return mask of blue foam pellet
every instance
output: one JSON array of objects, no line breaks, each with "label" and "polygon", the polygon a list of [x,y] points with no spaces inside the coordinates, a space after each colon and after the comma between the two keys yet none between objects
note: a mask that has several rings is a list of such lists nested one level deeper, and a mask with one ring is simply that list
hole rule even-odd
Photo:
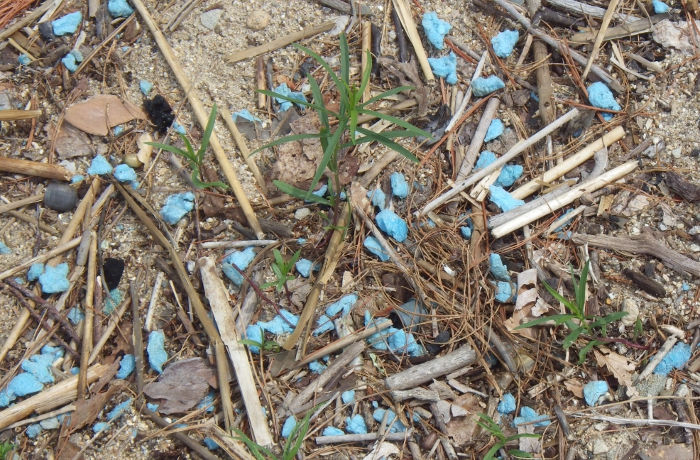
[{"label": "blue foam pellet", "polygon": [[84,320],[85,316],[83,312],[78,308],[77,307],[73,307],[68,314],[67,317],[69,320],[73,325],[77,325],[79,322]]},{"label": "blue foam pellet", "polygon": [[1,242],[0,243],[0,255],[7,255],[12,253],[11,249],[6,246],[5,243]]},{"label": "blue foam pellet", "polygon": [[139,88],[143,95],[147,97],[150,93],[153,88],[153,84],[150,82],[146,80],[140,80],[139,84]]},{"label": "blue foam pellet", "polygon": [[320,267],[316,264],[307,259],[301,259],[296,262],[295,266],[297,270],[303,277],[308,278],[310,275],[312,270],[315,271],[319,271]]},{"label": "blue foam pellet", "polygon": [[[595,82],[588,87],[588,97],[591,105],[603,109],[608,109],[617,111],[621,110],[621,106],[617,102],[608,86],[601,82]],[[610,121],[614,115],[610,113],[603,113],[603,117],[606,121]]]},{"label": "blue foam pellet", "polygon": [[[247,326],[246,331],[246,339],[257,342],[258,343],[263,344],[264,340],[263,329],[257,324],[252,324]],[[249,350],[254,354],[260,354],[260,347],[251,345],[249,345]]]},{"label": "blue foam pellet", "polygon": [[21,368],[26,372],[34,376],[40,383],[45,384],[54,383],[55,379],[51,370],[51,366],[54,360],[55,362],[54,356],[50,355],[35,355],[21,362]]},{"label": "blue foam pellet", "polygon": [[254,259],[256,255],[253,247],[249,247],[241,251],[236,251],[227,256],[222,263],[222,270],[227,277],[237,286],[241,286],[245,278],[232,266],[235,265],[243,272]]},{"label": "blue foam pellet", "polygon": [[491,253],[489,257],[490,272],[495,279],[502,281],[510,281],[510,276],[509,276],[507,268],[503,263],[499,254]]},{"label": "blue foam pellet", "polygon": [[113,169],[110,163],[102,156],[98,154],[92,161],[90,166],[86,172],[90,175],[105,175],[111,173]]},{"label": "blue foam pellet", "polygon": [[206,412],[213,412],[215,409],[214,400],[215,402],[215,395],[213,391],[209,391],[200,402],[197,406],[197,409],[206,409]]},{"label": "blue foam pellet", "polygon": [[309,368],[312,372],[316,374],[320,374],[328,368],[323,364],[316,360],[309,363]]},{"label": "blue foam pellet", "polygon": [[36,263],[32,265],[31,265],[27,273],[27,279],[30,281],[36,281],[39,277],[44,271],[44,264],[40,263]]},{"label": "blue foam pellet", "polygon": [[[19,277],[15,277],[14,280],[17,284],[23,285],[26,284],[24,280],[23,279]],[[686,288],[685,290],[687,290]]]},{"label": "blue foam pellet", "polygon": [[440,58],[428,58],[428,61],[433,72],[436,76],[444,77],[447,83],[453,85],[457,83],[456,60],[456,55],[451,51],[448,55]]},{"label": "blue foam pellet", "polygon": [[351,434],[364,434],[368,433],[366,424],[362,415],[357,414],[351,418],[349,417],[346,418],[346,431]]},{"label": "blue foam pellet", "polygon": [[654,9],[655,14],[662,14],[667,13],[670,9],[669,5],[659,0],[652,0],[652,4]]},{"label": "blue foam pellet", "polygon": [[304,238],[298,238],[297,240],[297,244],[301,246],[304,246],[306,244],[307,240]]},{"label": "blue foam pellet", "polygon": [[127,17],[134,13],[134,9],[124,0],[109,0],[108,4],[108,8],[110,15],[114,18]]},{"label": "blue foam pellet", "polygon": [[520,165],[505,165],[501,170],[499,176],[494,185],[504,188],[512,186],[523,174],[523,167]]},{"label": "blue foam pellet", "polygon": [[391,409],[378,408],[373,412],[373,416],[374,420],[381,423],[386,413],[388,413],[387,418],[387,422],[386,426],[391,427],[389,431],[390,433],[405,432],[407,427],[399,420],[394,421],[397,416]]},{"label": "blue foam pellet", "polygon": [[692,355],[690,346],[681,342],[675,345],[671,350],[661,361],[657,366],[654,371],[655,374],[668,375],[668,373],[674,369],[679,369],[683,368]]},{"label": "blue foam pellet", "polygon": [[84,180],[84,175],[75,175],[71,177],[70,183],[73,184],[78,183]]},{"label": "blue foam pellet", "polygon": [[119,136],[123,131],[124,133],[124,126],[120,125],[119,125],[115,127],[114,126],[113,132],[114,136]]},{"label": "blue foam pellet", "polygon": [[503,281],[499,281],[495,283],[496,289],[495,299],[501,303],[512,302],[514,301],[512,289],[511,284],[508,282]]},{"label": "blue foam pellet", "polygon": [[[286,83],[283,83],[273,90],[274,92],[287,97],[300,101],[307,102],[306,98],[302,92],[295,92],[290,89]],[[292,107],[292,103],[283,99],[279,98],[275,98],[280,105],[280,111],[285,112]]]},{"label": "blue foam pellet", "polygon": [[149,333],[147,349],[149,359],[149,363],[152,369],[159,373],[163,372],[162,366],[168,360],[168,355],[164,348],[164,343],[165,337],[162,330],[156,330]]},{"label": "blue foam pellet", "polygon": [[134,399],[130,398],[125,401],[121,403],[114,407],[114,409],[107,414],[108,421],[112,421],[121,416],[131,405]]},{"label": "blue foam pellet", "polygon": [[176,121],[172,124],[173,128],[178,134],[185,135],[187,134],[187,131],[183,125]]},{"label": "blue foam pellet", "polygon": [[194,194],[191,192],[186,192],[182,193],[174,194],[168,197],[164,206],[160,209],[160,213],[164,221],[170,225],[174,225],[178,222],[189,212],[194,208]]},{"label": "blue foam pellet", "polygon": [[364,247],[370,252],[378,257],[382,262],[386,262],[390,259],[389,255],[386,253],[381,244],[375,237],[371,236],[367,236],[363,243]]},{"label": "blue foam pellet", "polygon": [[437,14],[434,12],[427,12],[423,15],[422,24],[426,37],[434,47],[441,50],[444,49],[444,37],[448,34],[452,27],[449,23],[438,18]]},{"label": "blue foam pellet", "polygon": [[508,211],[524,204],[524,200],[515,199],[506,191],[501,187],[494,185],[489,186],[490,194],[490,200],[504,212]]},{"label": "blue foam pellet", "polygon": [[109,315],[113,313],[113,312],[122,301],[123,297],[122,293],[116,287],[105,297],[103,309],[103,314]]},{"label": "blue foam pellet", "polygon": [[682,283],[682,287],[681,287],[683,291],[689,291],[691,287],[692,286],[688,285],[684,280]]},{"label": "blue foam pellet", "polygon": [[109,427],[109,423],[105,422],[98,422],[93,425],[93,432],[96,433],[100,432],[108,428]]},{"label": "blue foam pellet", "polygon": [[59,346],[54,347],[52,346],[46,345],[41,348],[41,354],[49,356],[54,360],[59,358],[65,355],[63,348]]},{"label": "blue foam pellet", "polygon": [[70,370],[71,375],[78,375],[80,371],[80,368],[76,366],[77,367],[72,367]]},{"label": "blue foam pellet", "polygon": [[282,437],[286,438],[290,438],[289,437],[296,426],[297,422],[297,421],[294,416],[292,416],[288,418],[287,419],[283,425],[281,433]]},{"label": "blue foam pellet", "polygon": [[61,63],[68,69],[70,73],[73,73],[77,70],[78,66],[77,59],[76,61],[75,56],[69,53],[64,57],[61,59]]},{"label": "blue foam pellet", "polygon": [[497,411],[502,414],[510,414],[516,410],[516,401],[514,397],[511,393],[504,394],[502,399],[499,403],[497,407]]},{"label": "blue foam pellet", "polygon": [[313,336],[318,336],[335,329],[334,325],[331,319],[326,315],[320,315],[317,321],[318,326],[313,332]]},{"label": "blue foam pellet", "polygon": [[52,417],[47,419],[40,421],[40,424],[43,429],[48,429],[46,430],[54,429],[58,429],[60,426],[60,421],[58,417]]},{"label": "blue foam pellet", "polygon": [[397,330],[388,337],[388,345],[391,350],[396,353],[408,353],[409,355],[414,357],[421,356],[425,353],[424,349],[419,345],[412,333],[401,330]]},{"label": "blue foam pellet", "polygon": [[[328,190],[328,186],[327,184],[323,184],[319,189],[311,193],[314,195],[320,197],[324,197]],[[306,200],[305,199],[305,203],[312,203],[312,201]]]},{"label": "blue foam pellet", "polygon": [[30,439],[34,439],[35,438],[41,433],[42,429],[41,425],[39,424],[32,424],[27,427],[25,433]]},{"label": "blue foam pellet", "polygon": [[485,96],[505,87],[505,83],[498,77],[494,75],[487,77],[480,77],[472,81],[472,90],[473,94],[477,97],[481,97]]},{"label": "blue foam pellet", "polygon": [[203,442],[208,449],[213,451],[219,449],[220,447],[213,438],[209,437],[204,437]]},{"label": "blue foam pellet", "polygon": [[22,397],[39,392],[43,389],[43,385],[34,375],[25,372],[17,375],[9,383],[6,390],[12,399],[15,397]]},{"label": "blue foam pellet", "polygon": [[488,166],[496,161],[496,156],[492,151],[484,150],[480,155],[474,167],[474,171],[482,169]]},{"label": "blue foam pellet", "polygon": [[75,60],[75,61],[79,63],[83,61],[84,58],[82,54],[79,50],[75,49],[69,52],[69,54],[73,56]]},{"label": "blue foam pellet", "polygon": [[372,205],[378,207],[382,210],[386,208],[386,195],[382,190],[377,188],[378,189],[371,190],[367,192],[367,197],[371,199]]},{"label": "blue foam pellet", "polygon": [[299,320],[298,316],[294,315],[286,310],[282,309],[279,313],[283,316],[277,315],[271,321],[265,322],[258,322],[257,324],[264,330],[274,335],[288,334],[292,333]]},{"label": "blue foam pellet", "polygon": [[338,428],[332,426],[328,426],[323,430],[322,435],[325,436],[339,436],[346,435],[344,431]]},{"label": "blue foam pellet", "polygon": [[31,61],[30,57],[26,54],[20,54],[18,58],[18,62],[22,65],[28,65],[32,62]]},{"label": "blue foam pellet", "polygon": [[341,394],[341,399],[343,403],[344,404],[349,404],[355,401],[355,391],[353,390],[347,390]]},{"label": "blue foam pellet", "polygon": [[500,119],[496,118],[491,121],[485,137],[483,142],[489,142],[497,138],[503,134],[505,128],[503,123]]},{"label": "blue foam pellet", "polygon": [[347,316],[350,312],[352,308],[359,299],[358,295],[353,293],[344,296],[340,299],[332,304],[328,305],[325,311],[329,317],[336,317],[340,312],[340,316],[343,317]]},{"label": "blue foam pellet", "polygon": [[506,30],[498,34],[491,39],[491,44],[496,55],[501,58],[506,58],[510,56],[519,38],[519,33],[514,30]]},{"label": "blue foam pellet", "polygon": [[157,412],[159,405],[160,404],[148,403],[147,402],[147,408],[151,411],[153,412]]},{"label": "blue foam pellet", "polygon": [[125,164],[118,164],[114,170],[114,175],[117,180],[121,182],[131,182],[137,179],[137,175],[133,168]]},{"label": "blue foam pellet", "polygon": [[69,288],[70,284],[67,277],[69,272],[69,268],[67,263],[62,263],[54,267],[47,265],[45,267],[45,271],[38,277],[40,285],[41,283],[42,293],[51,294],[65,291]]},{"label": "blue foam pellet", "polygon": [[583,389],[584,398],[586,402],[589,406],[594,406],[597,402],[599,398],[608,392],[609,387],[606,381],[591,381],[586,384]]},{"label": "blue foam pellet", "polygon": [[392,195],[400,199],[404,199],[408,196],[409,188],[408,184],[403,174],[397,172],[393,172],[390,178],[392,191]]},{"label": "blue foam pellet", "polygon": [[548,420],[546,415],[540,415],[533,409],[527,406],[522,406],[520,413],[520,417],[516,417],[514,418],[512,426],[515,427],[521,423],[537,421],[538,420],[543,420],[535,423],[534,424],[535,427],[545,427],[552,423]]},{"label": "blue foam pellet", "polygon": [[124,379],[128,378],[131,373],[135,370],[135,356],[131,354],[125,354],[120,362],[120,368],[115,377],[119,379]]},{"label": "blue foam pellet", "polygon": [[16,397],[17,396],[12,395],[7,392],[7,389],[2,389],[4,390],[0,390],[0,407],[7,407]]},{"label": "blue foam pellet", "polygon": [[248,121],[255,122],[262,122],[261,118],[256,117],[250,113],[247,109],[244,109],[239,111],[232,114],[232,118],[235,123],[238,117]]},{"label": "blue foam pellet", "polygon": [[61,36],[75,33],[82,20],[82,13],[79,11],[75,11],[77,12],[70,13],[52,22],[53,33],[57,36]]},{"label": "blue foam pellet", "polygon": [[389,209],[385,209],[376,215],[375,219],[379,228],[397,241],[402,242],[407,238],[408,232],[408,227],[405,221]]},{"label": "blue foam pellet", "polygon": [[472,235],[472,230],[471,228],[467,226],[462,226],[464,227],[460,227],[460,231],[463,238],[466,239],[470,239]]}]

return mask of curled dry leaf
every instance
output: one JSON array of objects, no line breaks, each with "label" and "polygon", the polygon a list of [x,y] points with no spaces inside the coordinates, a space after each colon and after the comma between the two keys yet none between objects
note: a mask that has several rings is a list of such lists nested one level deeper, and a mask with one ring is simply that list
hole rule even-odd
[{"label": "curled dry leaf", "polygon": [[104,136],[108,134],[110,128],[137,119],[146,119],[146,115],[141,108],[114,95],[99,95],[85,101],[77,103],[69,107],[65,113],[65,120],[75,127],[89,134]]},{"label": "curled dry leaf", "polygon": [[214,371],[203,358],[191,358],[176,362],[168,366],[158,380],[145,387],[144,392],[148,397],[165,401],[159,407],[159,412],[166,414],[185,412],[193,407],[203,399],[209,388],[208,380],[216,376]]}]

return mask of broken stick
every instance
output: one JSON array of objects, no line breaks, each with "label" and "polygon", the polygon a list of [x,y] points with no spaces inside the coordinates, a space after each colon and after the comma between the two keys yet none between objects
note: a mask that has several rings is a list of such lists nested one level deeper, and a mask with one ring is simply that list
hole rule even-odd
[{"label": "broken stick", "polygon": [[469,365],[476,361],[476,354],[472,348],[466,345],[445,355],[437,357],[430,361],[414,366],[399,373],[391,376],[386,379],[386,386],[391,390],[403,390],[416,387],[433,379],[452,372]]},{"label": "broken stick", "polygon": [[71,176],[70,172],[65,168],[61,166],[53,164],[34,162],[36,161],[23,160],[0,157],[0,171],[57,180],[66,181],[70,180]]}]

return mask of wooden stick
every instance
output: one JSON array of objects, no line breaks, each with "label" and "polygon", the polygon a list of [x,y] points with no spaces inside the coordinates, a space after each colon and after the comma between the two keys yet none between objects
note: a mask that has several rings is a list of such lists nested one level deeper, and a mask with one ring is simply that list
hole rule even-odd
[{"label": "wooden stick", "polygon": [[391,376],[386,379],[386,386],[391,390],[403,390],[412,388],[471,364],[477,360],[475,351],[470,347],[466,345],[445,355],[437,357],[430,361],[417,365]]},{"label": "wooden stick", "polygon": [[33,11],[23,18],[17,21],[11,26],[4,30],[0,32],[0,42],[3,42],[7,38],[12,36],[16,32],[20,30],[25,26],[41,16],[43,14],[51,8],[54,3],[54,0],[46,0],[41,6],[37,8]]},{"label": "wooden stick", "polygon": [[[352,14],[352,10],[351,5],[341,0],[316,0],[317,2],[330,8],[333,8],[346,15]],[[372,13],[368,5],[363,4],[359,6],[359,13],[363,16],[370,16]]]},{"label": "wooden stick", "polygon": [[307,28],[265,44],[234,53],[229,55],[224,58],[227,63],[232,64],[239,61],[258,56],[283,47],[297,41],[329,31],[335,27],[336,23],[334,20],[311,28]]},{"label": "wooden stick", "polygon": [[38,226],[41,230],[54,235],[58,235],[60,232],[56,229],[47,225],[42,222],[40,222],[35,218],[27,215],[22,212],[16,211],[6,211],[9,215],[19,220],[21,220],[35,226]]},{"label": "wooden stick", "polygon": [[[572,0],[548,0],[547,2],[551,7],[568,12],[580,17],[589,17],[597,19],[603,19],[606,13],[606,9]],[[627,15],[623,16],[615,13],[613,17],[622,22],[639,19],[638,17]]]},{"label": "wooden stick", "polygon": [[11,109],[9,110],[4,110],[0,111],[0,121],[10,121],[19,120],[30,119],[38,117],[42,115],[42,110],[17,110]]},{"label": "wooden stick", "polygon": [[[623,38],[649,32],[653,29],[653,25],[663,20],[668,19],[668,14],[661,14],[652,16],[648,19],[640,19],[636,21],[627,23],[620,26],[613,27],[609,27],[606,31],[603,38],[604,41]],[[574,35],[568,40],[573,43],[588,43],[596,38],[596,32],[581,32]]]},{"label": "wooden stick", "polygon": [[585,80],[587,77],[593,62],[596,58],[606,32],[619,3],[620,0],[611,0],[608,6],[595,40],[593,48],[590,53],[587,63],[581,76],[581,80]]},{"label": "wooden stick", "polygon": [[[445,130],[445,132],[450,132],[456,125],[457,121],[461,118],[469,103],[471,99],[472,93],[472,85],[470,84],[458,108],[455,112],[453,116]],[[478,63],[472,78],[472,82],[476,79],[480,77],[486,62],[488,55],[488,51],[484,51]]]},{"label": "wooden stick", "polygon": [[380,439],[385,441],[396,442],[405,441],[410,435],[410,431],[405,432],[380,434],[378,433],[356,434],[330,436],[320,436],[315,438],[316,445],[356,443],[375,441]]},{"label": "wooden stick", "polygon": [[[257,90],[263,90],[267,89],[266,80],[264,61],[263,56],[258,56],[256,60],[256,74]],[[257,105],[259,109],[264,109],[267,104],[267,95],[258,92],[258,101]]]},{"label": "wooden stick", "polygon": [[0,214],[9,211],[31,204],[36,203],[42,201],[44,197],[43,193],[36,195],[23,199],[12,202],[4,205],[0,205]]},{"label": "wooden stick", "polygon": [[248,148],[244,138],[239,131],[228,110],[222,103],[219,107],[219,109],[224,120],[231,133],[243,159],[248,166],[256,180],[264,196],[269,194],[263,177]]},{"label": "wooden stick", "polygon": [[[73,376],[44,390],[41,392],[0,412],[0,430],[29,416],[39,407],[44,411],[48,411],[54,408],[62,406],[77,399],[78,376]],[[109,370],[109,366],[101,364],[97,364],[88,369],[86,381],[89,385],[106,374]]]},{"label": "wooden stick", "polygon": [[0,157],[0,171],[57,180],[66,181],[70,180],[71,174],[67,169],[59,165],[44,163],[39,163],[34,161],[15,159]]},{"label": "wooden stick", "polygon": [[[549,58],[546,44],[539,40],[535,40],[532,48],[534,62],[540,63],[537,68],[536,72],[537,82],[537,92],[539,100],[540,119],[545,126],[555,120],[555,109],[552,95],[553,93],[551,76],[548,62]],[[528,10],[532,19],[541,6],[541,0],[527,0]]]},{"label": "wooden stick", "polygon": [[[255,442],[265,447],[271,446],[274,442],[261,406],[253,373],[245,348],[240,342],[241,338],[236,327],[229,299],[228,291],[217,274],[214,259],[210,257],[203,257],[198,260],[203,286],[223,342],[227,348],[236,376],[238,386],[242,396]],[[217,365],[224,364],[217,361]]]},{"label": "wooden stick", "polygon": [[129,295],[127,295],[122,302],[117,310],[110,315],[108,324],[97,342],[91,352],[88,361],[88,365],[94,362],[97,357],[104,346],[110,338],[120,321],[125,312],[130,305],[131,299]]},{"label": "wooden stick", "polygon": [[482,146],[489,127],[500,105],[500,101],[497,97],[493,97],[488,102],[484,110],[480,121],[476,129],[471,142],[465,154],[457,176],[458,181],[465,179],[471,171]]},{"label": "wooden stick", "polygon": [[518,155],[538,142],[549,134],[567,123],[579,113],[575,108],[570,111],[526,140],[519,142],[500,158],[490,165],[473,174],[472,176],[454,184],[453,188],[430,202],[418,213],[418,216],[423,216],[454,197],[471,185],[479,181],[497,169],[499,169]]},{"label": "wooden stick", "polygon": [[91,237],[88,261],[87,284],[87,289],[86,296],[84,300],[84,312],[85,314],[82,345],[77,393],[79,399],[83,399],[87,388],[87,373],[90,353],[93,345],[93,338],[94,296],[97,271],[97,235],[93,230]]},{"label": "wooden stick", "polygon": [[133,324],[132,331],[134,342],[135,370],[136,376],[136,386],[137,394],[142,394],[144,385],[143,368],[144,349],[143,344],[143,335],[139,307],[138,290],[134,281],[130,282],[130,292],[132,307],[132,322]]},{"label": "wooden stick", "polygon": [[413,46],[419,63],[424,73],[427,82],[431,84],[435,79],[434,75],[427,59],[427,55],[424,48],[415,23],[412,16],[410,6],[407,0],[392,0],[395,9],[400,19],[401,23]]},{"label": "wooden stick", "polygon": [[[174,52],[141,0],[133,0],[132,3],[138,11],[149,28],[166,60],[170,66],[183,89],[203,130],[208,122],[209,114],[197,96],[194,89],[175,56]],[[210,140],[210,144],[225,176],[231,187],[243,211],[250,226],[255,232],[258,239],[262,239],[264,235],[256,216],[232,166],[215,133],[213,131]]]},{"label": "wooden stick", "polygon": [[563,195],[555,198],[547,203],[492,230],[492,235],[496,238],[502,237],[516,230],[573,202],[585,193],[593,192],[620,179],[635,170],[638,164],[636,160],[632,160],[620,166],[601,175],[589,182],[585,182],[574,187]]},{"label": "wooden stick", "polygon": [[553,168],[546,172],[541,176],[523,185],[510,194],[517,199],[524,199],[542,188],[542,183],[549,183],[557,179],[578,166],[586,162],[598,151],[611,145],[624,137],[625,133],[624,129],[619,126],[595,141]]},{"label": "wooden stick", "polygon": [[[364,75],[365,70],[369,63],[367,56],[368,50],[371,54],[371,22],[367,21],[362,23],[362,44],[361,67],[361,74],[359,75]],[[371,98],[370,91],[370,84],[367,84],[362,96],[362,102],[365,102]]]}]

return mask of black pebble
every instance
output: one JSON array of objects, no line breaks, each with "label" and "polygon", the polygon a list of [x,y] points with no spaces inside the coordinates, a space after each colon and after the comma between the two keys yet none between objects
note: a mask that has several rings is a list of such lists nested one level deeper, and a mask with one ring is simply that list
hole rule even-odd
[{"label": "black pebble", "polygon": [[151,100],[144,100],[144,107],[148,113],[150,119],[157,128],[160,133],[164,134],[172,124],[175,118],[173,111],[168,102],[161,95],[157,95]]},{"label": "black pebble", "polygon": [[76,189],[65,183],[52,182],[47,187],[44,196],[44,205],[51,209],[62,212],[73,210],[77,204],[78,196]]},{"label": "black pebble", "polygon": [[119,259],[109,258],[104,259],[104,271],[105,281],[107,286],[110,291],[114,289],[118,286],[122,276],[124,270],[125,264],[123,260]]},{"label": "black pebble", "polygon": [[49,41],[54,40],[55,36],[53,32],[53,26],[51,22],[49,21],[45,21],[47,22],[40,23],[39,26],[39,30],[43,38],[44,38]]}]

